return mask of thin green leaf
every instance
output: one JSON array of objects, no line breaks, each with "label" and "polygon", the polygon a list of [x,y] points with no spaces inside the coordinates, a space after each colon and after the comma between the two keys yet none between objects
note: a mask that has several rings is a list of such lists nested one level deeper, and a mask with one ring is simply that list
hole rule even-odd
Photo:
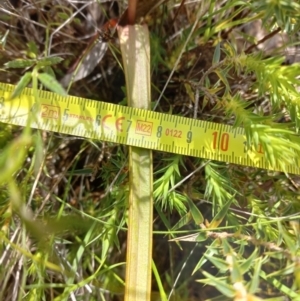
[{"label": "thin green leaf", "polygon": [[227,81],[228,76],[224,70],[216,70],[218,69],[214,70],[214,71],[218,76],[222,82],[223,82],[226,87],[229,87],[228,79]]},{"label": "thin green leaf", "polygon": [[204,231],[200,233],[199,234],[196,238],[195,241],[200,242],[207,240],[207,236],[208,238],[207,233],[208,232]]},{"label": "thin green leaf", "polygon": [[222,207],[221,209],[215,216],[211,222],[208,228],[213,229],[218,227],[220,223],[221,223],[226,215],[231,204],[233,200],[233,198],[232,198],[226,202]]},{"label": "thin green leaf", "polygon": [[260,280],[260,276],[259,276],[261,271],[263,260],[260,256],[255,262],[254,273],[252,276],[252,277],[249,289],[249,293],[255,293],[256,291],[259,287]]},{"label": "thin green leaf", "polygon": [[227,240],[228,239],[222,239],[222,245],[223,253],[226,255],[233,253],[233,251],[230,245]]},{"label": "thin green leaf", "polygon": [[31,80],[32,76],[32,73],[30,72],[26,72],[21,78],[17,85],[16,86],[14,90],[9,99],[11,100],[19,96],[22,92],[24,88],[28,85]]},{"label": "thin green leaf", "polygon": [[203,275],[207,278],[206,279],[196,280],[198,282],[207,284],[215,287],[223,294],[230,298],[233,298],[235,295],[235,291],[232,285],[227,283],[226,280],[228,278],[219,278],[215,277],[209,273],[205,271],[202,271]]},{"label": "thin green leaf", "polygon": [[207,249],[206,251],[199,261],[196,265],[192,273],[193,274],[201,268],[208,260],[207,258],[212,257],[216,254],[218,254],[218,248],[220,244],[220,243],[219,239],[215,239]]},{"label": "thin green leaf", "polygon": [[174,231],[179,229],[186,225],[191,221],[192,217],[190,212],[187,213],[183,216],[180,218],[180,220],[172,227],[171,231]]},{"label": "thin green leaf", "polygon": [[12,176],[20,169],[27,155],[28,149],[32,142],[32,137],[28,134],[23,134],[14,140],[1,152],[0,161],[0,185],[4,184],[11,180]]},{"label": "thin green leaf", "polygon": [[243,277],[241,269],[237,261],[235,253],[233,253],[229,255],[231,257],[229,257],[231,261],[231,279],[232,283],[234,283],[241,282],[243,279]]},{"label": "thin green leaf", "polygon": [[66,175],[91,175],[93,173],[93,169],[91,168],[84,168],[82,169],[74,170],[66,172]]},{"label": "thin green leaf", "polygon": [[7,30],[3,36],[1,34],[0,39],[0,46],[4,49],[6,45],[7,38],[9,33],[9,30]]},{"label": "thin green leaf", "polygon": [[299,300],[299,294],[295,292],[294,291],[294,290],[287,286],[276,278],[270,277],[262,270],[260,270],[260,277],[264,279],[271,284],[280,291],[285,294],[293,300]]},{"label": "thin green leaf", "polygon": [[39,73],[38,76],[39,81],[47,88],[51,91],[64,96],[68,94],[67,93],[58,81],[47,73]]},{"label": "thin green leaf", "polygon": [[5,68],[25,68],[33,66],[35,64],[35,60],[16,59],[16,60],[11,61],[4,64]]},{"label": "thin green leaf", "polygon": [[192,200],[188,197],[187,198],[187,199],[190,210],[192,217],[197,225],[201,225],[199,224],[203,223],[204,219],[203,215],[201,213],[197,207]]},{"label": "thin green leaf", "polygon": [[256,248],[251,255],[240,265],[242,273],[244,274],[249,271],[252,266],[253,268],[253,263],[255,259],[256,259],[258,254],[258,250]]},{"label": "thin green leaf", "polygon": [[293,263],[291,264],[290,264],[283,268],[274,272],[268,274],[268,277],[275,277],[289,275],[295,272],[295,264]]},{"label": "thin green leaf", "polygon": [[215,49],[213,58],[212,65],[214,65],[218,63],[219,63],[221,54],[220,43],[218,43]]},{"label": "thin green leaf", "polygon": [[64,60],[62,59],[64,58],[59,57],[45,57],[47,58],[42,58],[38,60],[37,65],[38,67],[42,67],[51,66],[59,63]]},{"label": "thin green leaf", "polygon": [[55,78],[55,73],[52,67],[51,66],[47,66],[43,69],[44,71],[44,72],[48,74],[54,78]]},{"label": "thin green leaf", "polygon": [[34,54],[36,56],[38,55],[39,51],[37,46],[35,42],[33,41],[29,41],[27,44],[28,50],[29,52]]},{"label": "thin green leaf", "polygon": [[67,13],[63,12],[58,12],[56,16],[59,18],[60,18],[65,21],[66,20],[70,18],[70,17]]},{"label": "thin green leaf", "polygon": [[224,260],[220,258],[212,256],[208,256],[205,254],[203,255],[217,268],[222,272],[228,271],[228,263]]},{"label": "thin green leaf", "polygon": [[159,290],[160,296],[160,300],[163,301],[167,301],[168,299],[162,283],[161,278],[159,274],[154,261],[152,259],[152,270],[156,280]]}]

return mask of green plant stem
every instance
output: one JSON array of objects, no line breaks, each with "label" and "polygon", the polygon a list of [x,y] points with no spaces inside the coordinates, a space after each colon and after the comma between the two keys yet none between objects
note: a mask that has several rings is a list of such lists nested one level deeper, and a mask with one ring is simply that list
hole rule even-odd
[{"label": "green plant stem", "polygon": [[[152,158],[152,151],[134,147],[130,147],[129,156],[130,188],[127,252],[126,283],[125,290],[125,301],[143,301],[150,300],[151,292],[151,274],[152,252],[152,230],[153,210],[152,189],[153,185]],[[150,87],[151,83],[150,78],[150,45],[148,28],[145,26],[136,25],[134,26],[119,27],[118,32],[120,39],[121,49],[123,60],[126,83],[128,104],[133,107],[146,109],[150,109]]]}]

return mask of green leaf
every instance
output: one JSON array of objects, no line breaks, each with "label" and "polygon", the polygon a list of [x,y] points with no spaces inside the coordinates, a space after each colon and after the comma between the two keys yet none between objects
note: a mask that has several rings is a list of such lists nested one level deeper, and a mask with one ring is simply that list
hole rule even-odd
[{"label": "green leaf", "polygon": [[222,278],[218,278],[205,271],[202,271],[203,275],[207,278],[205,279],[197,280],[197,282],[198,282],[210,285],[215,287],[223,294],[230,298],[233,298],[235,295],[235,291],[232,285],[227,283],[226,281],[227,277]]},{"label": "green leaf", "polygon": [[211,222],[208,228],[211,229],[217,228],[224,218],[225,217],[232,202],[233,198],[232,198],[226,202],[222,207],[221,209],[215,216]]},{"label": "green leaf", "polygon": [[[159,292],[160,296],[159,297],[157,300],[166,301],[168,301],[168,298],[166,292],[165,292],[163,284],[161,280],[160,274],[159,274],[154,261],[152,259],[152,270],[156,280],[158,288],[159,288]],[[151,300],[153,300],[154,299],[153,294],[154,293],[152,290],[151,296]]]},{"label": "green leaf", "polygon": [[231,264],[231,279],[232,283],[242,282],[241,281],[243,280],[243,276],[241,270],[241,269],[237,261],[235,253],[231,253],[228,258],[228,256],[226,258],[231,260],[230,266]]},{"label": "green leaf", "polygon": [[[295,265],[296,264],[292,263],[281,269],[279,269],[274,272],[268,274],[268,277],[275,277],[289,275],[295,272]],[[272,257],[268,254],[267,254],[269,258]],[[274,255],[273,257],[275,257]],[[266,259],[265,261],[267,261]]]},{"label": "green leaf", "polygon": [[47,66],[45,67],[44,67],[43,71],[48,74],[54,78],[55,78],[55,73],[52,67],[51,66]]},{"label": "green leaf", "polygon": [[70,17],[67,13],[63,12],[59,12],[56,14],[58,18],[60,18],[65,21],[66,20],[70,18]]},{"label": "green leaf", "polygon": [[288,248],[290,252],[295,253],[298,248],[298,246],[296,245],[292,235],[283,227],[282,227],[281,223],[278,222],[278,227],[282,236],[283,236],[284,241]]},{"label": "green leaf", "polygon": [[233,253],[232,249],[230,245],[227,240],[228,239],[222,239],[222,245],[223,253],[226,255]]},{"label": "green leaf", "polygon": [[242,273],[244,274],[249,271],[252,266],[253,268],[253,263],[255,259],[256,259],[258,254],[258,250],[256,248],[251,255],[240,265]]},{"label": "green leaf", "polygon": [[260,280],[260,276],[259,276],[261,271],[263,260],[260,256],[255,262],[254,273],[252,276],[251,283],[249,289],[249,293],[255,293],[256,291],[259,287]]},{"label": "green leaf", "polygon": [[4,64],[5,68],[25,68],[33,66],[35,64],[35,60],[16,59],[16,60],[11,61]]},{"label": "green leaf", "polygon": [[202,231],[202,232],[198,234],[195,240],[195,241],[200,242],[207,240],[207,236],[208,238],[207,233],[206,231]]},{"label": "green leaf", "polygon": [[59,63],[64,60],[63,58],[59,57],[52,56],[54,57],[50,57],[42,58],[37,61],[37,65],[38,67],[42,67],[51,66]]},{"label": "green leaf", "polygon": [[[46,235],[54,234],[57,235],[64,233],[67,231],[74,233],[84,233],[90,230],[91,226],[93,225],[93,221],[84,219],[83,217],[72,214],[59,219],[56,217],[45,217],[41,219],[35,220],[23,220],[31,234],[40,240],[44,240]],[[21,218],[22,220],[22,215]]]},{"label": "green leaf", "polygon": [[28,149],[32,142],[32,136],[24,133],[19,137],[14,140],[1,152],[0,161],[0,185],[4,184],[11,180],[13,176],[21,167],[27,155]]},{"label": "green leaf", "polygon": [[221,54],[220,45],[220,43],[218,43],[215,49],[213,58],[212,65],[214,65],[218,63],[219,63]]},{"label": "green leaf", "polygon": [[214,71],[218,76],[222,82],[223,82],[226,87],[229,87],[228,79],[227,81],[228,76],[225,72],[224,70],[216,70],[218,69],[214,70]]},{"label": "green leaf", "polygon": [[4,49],[6,45],[7,38],[9,33],[9,30],[7,30],[4,35],[0,35],[0,46]]},{"label": "green leaf", "polygon": [[222,272],[228,271],[228,263],[224,260],[217,257],[204,255],[212,264]]},{"label": "green leaf", "polygon": [[51,91],[64,96],[68,94],[67,93],[58,81],[47,73],[39,73],[38,76],[39,81],[47,88]]},{"label": "green leaf", "polygon": [[192,217],[190,212],[186,213],[184,216],[183,215],[180,219],[172,228],[171,230],[174,231],[179,229],[186,225],[191,221]]},{"label": "green leaf", "polygon": [[187,198],[187,199],[191,214],[196,224],[199,225],[202,223],[203,223],[204,219],[203,216],[197,207],[192,200],[188,197]]},{"label": "green leaf", "polygon": [[218,254],[218,250],[220,243],[219,239],[215,239],[207,249],[206,251],[199,261],[196,265],[192,273],[193,274],[201,268],[208,260],[207,258],[212,257],[216,254]]},{"label": "green leaf", "polygon": [[264,279],[271,284],[281,292],[285,294],[293,300],[299,300],[299,294],[296,292],[291,288],[287,286],[281,281],[280,282],[278,278],[269,277],[263,270],[260,270],[260,277]]},{"label": "green leaf", "polygon": [[24,88],[28,85],[32,78],[32,76],[31,72],[26,72],[21,78],[10,97],[9,100],[11,100],[19,96],[22,92]]},{"label": "green leaf", "polygon": [[66,172],[66,175],[91,175],[93,173],[93,169],[91,168],[84,168],[82,169],[74,170]]},{"label": "green leaf", "polygon": [[108,238],[104,238],[102,239],[101,250],[101,260],[104,261],[105,261],[108,251],[110,247],[110,242]]},{"label": "green leaf", "polygon": [[31,41],[27,43],[28,51],[36,56],[38,55],[39,51],[37,46],[35,42]]}]

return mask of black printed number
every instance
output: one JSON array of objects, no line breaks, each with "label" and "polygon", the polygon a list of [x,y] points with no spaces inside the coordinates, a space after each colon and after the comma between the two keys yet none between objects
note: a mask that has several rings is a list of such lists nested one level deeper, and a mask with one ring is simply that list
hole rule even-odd
[{"label": "black printed number", "polygon": [[187,143],[191,143],[192,141],[192,133],[190,130],[187,134],[187,140],[186,138]]},{"label": "black printed number", "polygon": [[158,126],[156,135],[158,139],[159,138],[162,136],[162,126]]}]

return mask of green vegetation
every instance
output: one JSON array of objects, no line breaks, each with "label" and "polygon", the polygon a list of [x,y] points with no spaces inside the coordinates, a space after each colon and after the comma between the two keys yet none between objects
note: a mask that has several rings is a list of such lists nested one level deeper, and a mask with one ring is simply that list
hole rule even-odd
[{"label": "green vegetation", "polygon": [[[124,300],[128,219],[128,200],[134,184],[129,175],[132,167],[127,146],[35,130],[0,123],[0,300]],[[262,300],[300,300],[299,248],[300,244],[300,183],[298,175],[271,171],[161,152],[148,152],[153,169],[153,248],[151,300],[230,300],[239,301]],[[271,165],[299,164],[299,79],[300,69],[297,52],[299,42],[300,8],[298,1],[190,1],[178,0],[161,3],[139,22],[148,24],[151,44],[151,107],[154,111],[245,127],[247,142],[245,147],[261,153]],[[124,105],[133,105],[127,94],[130,90],[114,22],[106,23],[109,19],[120,16],[126,8],[126,3],[51,0],[39,1],[11,1],[0,2],[0,82],[17,84],[11,98],[17,97],[26,86],[32,87],[38,103],[38,89],[47,89],[63,95],[68,94]],[[101,42],[95,53],[92,48],[100,38]],[[137,14],[142,15],[140,5]]]}]

